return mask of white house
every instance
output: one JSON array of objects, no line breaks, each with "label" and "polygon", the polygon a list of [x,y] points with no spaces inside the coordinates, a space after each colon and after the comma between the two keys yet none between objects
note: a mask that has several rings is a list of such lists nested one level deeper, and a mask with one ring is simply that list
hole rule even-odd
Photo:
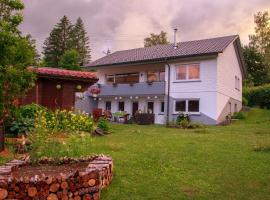
[{"label": "white house", "polygon": [[192,120],[202,122],[206,124],[218,124],[224,121],[227,115],[240,110],[242,106],[242,81],[246,74],[238,35],[222,37],[193,41],[181,42],[176,44],[160,45],[150,47],[133,49],[115,52],[93,62],[87,67],[91,69],[96,69],[101,92],[97,101],[98,107],[115,112],[120,110],[125,111],[133,115],[139,110],[143,112],[152,111],[155,115],[155,123],[162,124],[175,119],[179,112],[188,112]]}]

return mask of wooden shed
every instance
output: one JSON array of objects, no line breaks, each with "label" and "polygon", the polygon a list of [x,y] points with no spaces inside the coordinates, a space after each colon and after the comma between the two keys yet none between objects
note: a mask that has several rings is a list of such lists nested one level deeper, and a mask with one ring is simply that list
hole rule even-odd
[{"label": "wooden shed", "polygon": [[35,85],[28,93],[25,98],[22,99],[22,104],[28,104],[35,103],[51,109],[66,109],[71,110],[74,106],[76,93],[81,93],[87,90],[91,85],[95,84],[98,80],[94,72],[76,71],[62,69],[56,68],[50,68],[44,67],[38,68],[30,67],[29,69],[36,73],[37,73],[37,80]]}]

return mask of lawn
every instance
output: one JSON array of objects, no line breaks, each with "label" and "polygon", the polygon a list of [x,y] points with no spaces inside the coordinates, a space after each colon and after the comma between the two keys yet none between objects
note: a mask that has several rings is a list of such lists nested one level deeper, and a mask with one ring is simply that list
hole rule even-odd
[{"label": "lawn", "polygon": [[[229,126],[212,126],[205,129],[187,130],[168,128],[161,126],[154,125],[150,126],[128,125],[112,125],[113,133],[104,137],[97,137],[93,138],[88,136],[72,137],[67,139],[70,150],[69,155],[75,156],[99,153],[107,154],[113,157],[115,166],[114,171],[114,179],[110,186],[102,191],[102,200],[130,200],[153,199],[167,200],[178,199],[261,199],[270,199],[270,111],[256,109],[252,109],[248,114],[247,118]],[[254,146],[265,147],[264,151],[254,151]],[[49,155],[54,153],[53,147],[44,153]],[[61,152],[56,152],[61,156]]]}]

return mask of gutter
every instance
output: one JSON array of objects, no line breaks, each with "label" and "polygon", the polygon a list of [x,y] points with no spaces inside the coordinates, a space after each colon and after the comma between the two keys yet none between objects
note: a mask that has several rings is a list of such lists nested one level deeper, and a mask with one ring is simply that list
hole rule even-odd
[{"label": "gutter", "polygon": [[170,111],[169,113],[170,103],[170,87],[171,77],[170,75],[171,71],[171,67],[166,58],[165,60],[166,65],[167,63],[168,69],[168,82],[167,97],[167,106],[166,121],[166,125],[170,124],[169,123],[169,117]]}]

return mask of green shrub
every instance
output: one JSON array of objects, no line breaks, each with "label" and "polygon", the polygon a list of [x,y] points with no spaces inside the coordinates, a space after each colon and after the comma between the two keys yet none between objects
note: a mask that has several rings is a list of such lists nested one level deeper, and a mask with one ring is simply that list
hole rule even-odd
[{"label": "green shrub", "polygon": [[245,119],[246,117],[245,113],[241,111],[239,112],[235,112],[232,117],[232,119]]},{"label": "green shrub", "polygon": [[35,104],[31,104],[23,106],[17,108],[15,107],[12,111],[10,117],[5,121],[6,129],[7,130],[12,134],[15,136],[16,136],[30,132],[34,127],[34,121],[36,113],[39,110],[44,110],[45,108]]},{"label": "green shrub", "polygon": [[109,125],[108,120],[104,118],[101,118],[98,120],[97,127],[105,131],[106,132],[110,131],[109,130]]},{"label": "green shrub", "polygon": [[244,98],[246,98],[249,106],[260,106],[261,108],[265,108],[270,109],[270,84],[265,84],[267,85],[258,86],[256,87],[244,88],[243,93]]},{"label": "green shrub", "polygon": [[243,97],[242,98],[242,105],[244,106],[248,106],[248,102],[247,98]]},{"label": "green shrub", "polygon": [[181,128],[185,128],[184,129],[188,128],[189,124],[189,123],[188,119],[185,119],[185,118],[181,120],[179,124]]},{"label": "green shrub", "polygon": [[190,122],[190,118],[189,115],[181,112],[181,114],[180,112],[178,116],[177,117],[176,122],[179,126],[182,120],[183,121],[184,120],[185,121],[184,124],[187,120],[187,122]]}]

